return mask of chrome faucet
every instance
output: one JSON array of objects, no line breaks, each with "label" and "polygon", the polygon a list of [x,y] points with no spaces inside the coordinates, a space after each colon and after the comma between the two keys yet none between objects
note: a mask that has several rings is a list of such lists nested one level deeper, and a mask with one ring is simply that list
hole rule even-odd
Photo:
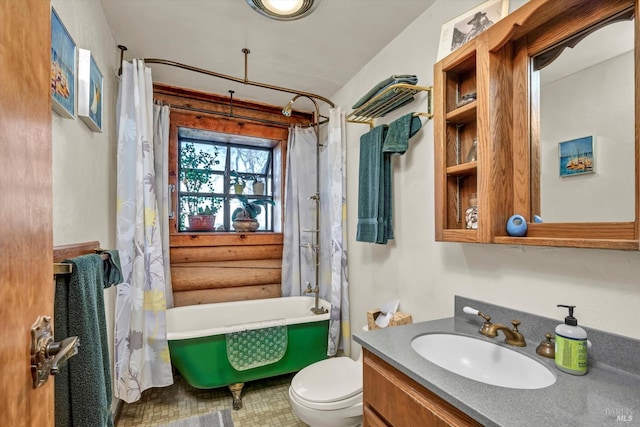
[{"label": "chrome faucet", "polygon": [[307,286],[306,290],[302,292],[304,293],[303,294],[315,293],[315,306],[311,308],[311,311],[315,314],[323,314],[328,313],[328,310],[322,307],[319,307],[319,288],[317,284],[314,290],[313,288],[312,290],[310,282],[306,282]]},{"label": "chrome faucet", "polygon": [[479,330],[479,333],[488,337],[494,338],[498,335],[498,331],[502,331],[505,337],[505,343],[515,346],[522,347],[526,347],[526,342],[524,336],[518,330],[518,326],[522,323],[518,320],[511,320],[513,327],[512,329],[504,325],[497,323],[495,324],[491,323],[491,317],[484,314],[478,310],[468,307],[463,307],[463,312],[470,314],[475,314],[481,316],[485,321]]}]

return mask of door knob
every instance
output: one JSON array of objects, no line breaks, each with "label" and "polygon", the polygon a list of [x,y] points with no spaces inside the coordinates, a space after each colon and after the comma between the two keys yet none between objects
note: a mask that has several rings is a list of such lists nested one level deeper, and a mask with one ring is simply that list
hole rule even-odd
[{"label": "door knob", "polygon": [[31,369],[33,380],[33,388],[37,388],[41,386],[45,383],[50,375],[54,375],[58,373],[61,366],[67,360],[78,353],[79,339],[77,336],[69,337],[59,342],[55,342],[53,336],[51,328],[51,316],[40,316],[31,328]]}]

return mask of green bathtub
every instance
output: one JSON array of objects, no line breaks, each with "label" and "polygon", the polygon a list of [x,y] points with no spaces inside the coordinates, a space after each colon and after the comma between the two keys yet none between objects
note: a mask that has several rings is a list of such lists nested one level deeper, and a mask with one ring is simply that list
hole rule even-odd
[{"label": "green bathtub", "polygon": [[[172,363],[190,386],[201,389],[207,389],[229,386],[234,398],[234,409],[240,409],[242,405],[241,397],[242,387],[245,382],[295,372],[313,363],[327,358],[327,347],[329,320],[329,314],[314,315],[310,310],[314,303],[313,297],[290,297],[226,303],[206,304],[168,309],[167,314],[167,325],[170,354]],[[229,325],[269,321],[276,319],[283,319],[287,326],[287,349],[280,360],[271,364],[240,371],[233,368],[227,357],[226,332],[232,329]],[[330,309],[330,304],[320,299],[320,306]],[[239,323],[237,319],[246,319]]]}]

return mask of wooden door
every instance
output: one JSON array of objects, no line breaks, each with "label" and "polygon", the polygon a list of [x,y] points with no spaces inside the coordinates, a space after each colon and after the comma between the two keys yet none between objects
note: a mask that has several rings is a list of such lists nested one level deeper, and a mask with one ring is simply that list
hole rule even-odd
[{"label": "wooden door", "polygon": [[0,396],[1,424],[7,426],[54,426],[53,379],[38,389],[33,389],[30,367],[30,327],[40,315],[53,315],[52,243],[52,163],[50,77],[50,0],[0,0]]}]

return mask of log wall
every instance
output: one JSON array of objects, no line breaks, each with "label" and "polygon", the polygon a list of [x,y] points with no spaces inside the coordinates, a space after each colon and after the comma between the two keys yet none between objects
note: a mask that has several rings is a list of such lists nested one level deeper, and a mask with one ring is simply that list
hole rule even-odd
[{"label": "log wall", "polygon": [[282,234],[276,233],[225,233],[225,236],[194,235],[179,239],[176,246],[172,245],[170,250],[172,287],[173,287],[174,307],[214,302],[222,302],[279,297],[281,293]]}]

